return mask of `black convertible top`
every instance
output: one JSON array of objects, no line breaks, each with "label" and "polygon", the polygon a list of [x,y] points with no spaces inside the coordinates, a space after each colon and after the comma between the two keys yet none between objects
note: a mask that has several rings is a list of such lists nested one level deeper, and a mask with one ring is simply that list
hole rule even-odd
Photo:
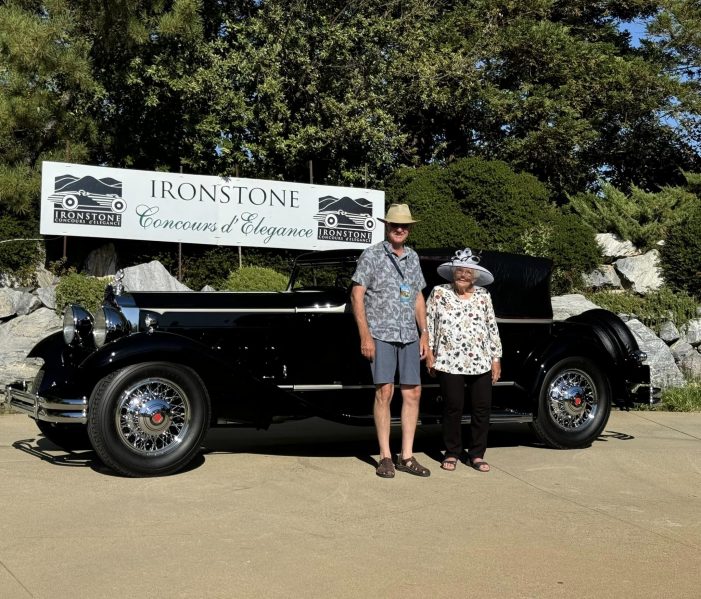
[{"label": "black convertible top", "polygon": [[[497,317],[502,318],[533,319],[552,319],[552,307],[550,299],[550,280],[553,264],[550,259],[503,252],[472,250],[481,256],[480,264],[492,272],[496,280],[485,288],[490,292]],[[455,249],[418,250],[424,276],[427,282],[426,295],[436,285],[447,282],[437,275],[437,268],[440,264],[449,260],[455,253]],[[297,259],[298,264],[329,264],[343,262],[355,263],[360,254],[360,250],[329,250],[302,254]]]}]

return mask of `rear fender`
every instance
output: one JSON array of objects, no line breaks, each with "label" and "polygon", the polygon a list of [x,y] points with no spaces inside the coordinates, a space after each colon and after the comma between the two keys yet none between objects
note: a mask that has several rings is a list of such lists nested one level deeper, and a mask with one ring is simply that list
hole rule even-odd
[{"label": "rear fender", "polygon": [[546,376],[553,366],[565,358],[578,356],[587,358],[600,367],[606,377],[611,381],[611,369],[613,365],[610,355],[602,349],[600,345],[588,339],[572,336],[557,338],[551,343],[529,357],[517,381],[526,391],[533,414],[537,414],[538,408],[538,398]]}]

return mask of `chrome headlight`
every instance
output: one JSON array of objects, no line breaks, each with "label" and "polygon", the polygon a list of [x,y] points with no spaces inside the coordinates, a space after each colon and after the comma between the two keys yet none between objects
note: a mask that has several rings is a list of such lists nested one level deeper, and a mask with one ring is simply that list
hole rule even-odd
[{"label": "chrome headlight", "polygon": [[103,305],[97,313],[95,317],[95,323],[93,331],[93,337],[97,348],[129,331],[129,326],[128,322],[122,313],[113,307],[108,305]]},{"label": "chrome headlight", "polygon": [[93,317],[89,312],[79,305],[69,305],[64,309],[63,322],[63,335],[65,343],[69,345],[78,345],[88,338],[92,330],[93,324]]}]

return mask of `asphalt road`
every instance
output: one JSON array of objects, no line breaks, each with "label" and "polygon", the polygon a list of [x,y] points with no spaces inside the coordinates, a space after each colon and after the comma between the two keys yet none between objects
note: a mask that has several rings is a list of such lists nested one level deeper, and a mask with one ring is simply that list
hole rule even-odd
[{"label": "asphalt road", "polygon": [[133,597],[242,598],[459,598],[701,597],[701,414],[614,412],[602,437],[587,450],[557,451],[540,447],[525,426],[493,428],[486,457],[493,471],[484,475],[462,465],[453,474],[438,469],[440,439],[436,426],[419,430],[416,456],[434,472],[427,480],[400,472],[392,481],[374,476],[374,432],[315,420],[278,425],[269,431],[232,430],[209,433],[206,452],[186,472],[158,479],[129,479],[115,476],[101,466],[92,452],[63,453],[41,436],[26,415],[0,415],[0,599]]}]

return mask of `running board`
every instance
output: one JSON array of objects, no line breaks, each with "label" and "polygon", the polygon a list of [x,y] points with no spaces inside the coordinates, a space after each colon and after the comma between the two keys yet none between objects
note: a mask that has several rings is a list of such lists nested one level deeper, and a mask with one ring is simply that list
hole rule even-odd
[{"label": "running board", "polygon": [[[523,424],[534,422],[532,414],[492,414],[490,417],[490,424],[504,424],[508,423]],[[441,422],[441,417],[425,417],[418,420],[418,424],[435,424]],[[391,426],[401,426],[401,417],[391,417]],[[462,420],[462,424],[467,424],[471,423],[471,415],[463,415]]]}]

